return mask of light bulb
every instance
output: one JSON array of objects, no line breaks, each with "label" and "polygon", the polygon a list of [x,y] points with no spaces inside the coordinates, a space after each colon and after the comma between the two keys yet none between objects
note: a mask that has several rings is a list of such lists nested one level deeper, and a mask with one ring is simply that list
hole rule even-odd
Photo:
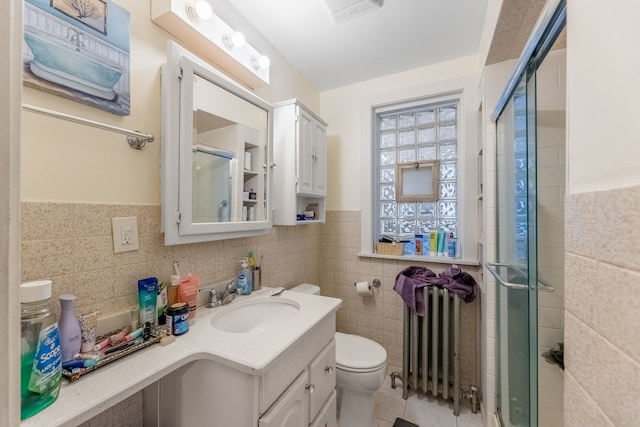
[{"label": "light bulb", "polygon": [[211,6],[207,1],[201,0],[196,3],[195,8],[195,12],[196,14],[200,19],[207,20],[211,18],[213,13],[212,10]]},{"label": "light bulb", "polygon": [[261,69],[268,69],[270,66],[270,58],[265,55],[260,55],[256,60],[255,57],[252,61],[252,65],[256,70]]},{"label": "light bulb", "polygon": [[196,2],[195,6],[189,5],[185,8],[188,16],[193,22],[197,22],[199,20],[207,20],[212,17],[213,13],[211,6],[206,0],[201,0]]},{"label": "light bulb", "polygon": [[236,48],[240,48],[244,46],[246,41],[245,36],[241,32],[237,31],[230,36],[225,34],[224,38],[224,43],[228,50],[229,49]]},{"label": "light bulb", "polygon": [[243,47],[246,41],[245,37],[241,32],[235,31],[231,37],[231,40],[234,46],[239,48]]}]

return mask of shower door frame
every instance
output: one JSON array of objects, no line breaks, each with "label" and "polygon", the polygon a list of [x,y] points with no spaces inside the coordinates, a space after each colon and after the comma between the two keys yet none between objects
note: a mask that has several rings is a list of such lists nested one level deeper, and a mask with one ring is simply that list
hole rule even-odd
[{"label": "shower door frame", "polygon": [[[526,198],[527,202],[526,247],[526,266],[513,266],[508,263],[486,263],[487,268],[494,276],[507,297],[526,291],[527,318],[528,318],[527,336],[528,376],[528,396],[527,409],[521,419],[511,413],[511,393],[507,401],[510,406],[508,416],[518,426],[536,427],[538,423],[538,391],[537,300],[539,286],[544,284],[539,282],[537,259],[538,252],[537,237],[537,169],[536,71],[544,59],[566,24],[566,0],[549,0],[546,5],[505,89],[495,109],[492,117],[497,126],[502,114],[518,92],[525,97],[526,107],[526,163],[527,173]],[[496,400],[498,417],[502,426],[505,426],[501,408],[502,401],[501,356],[501,338],[499,332],[501,326],[499,298],[496,305],[497,350],[496,359]],[[511,276],[501,274],[510,268],[527,283],[512,283]],[[500,246],[499,235],[496,240]],[[498,201],[501,195],[497,194]],[[498,288],[497,297],[500,293]]]}]

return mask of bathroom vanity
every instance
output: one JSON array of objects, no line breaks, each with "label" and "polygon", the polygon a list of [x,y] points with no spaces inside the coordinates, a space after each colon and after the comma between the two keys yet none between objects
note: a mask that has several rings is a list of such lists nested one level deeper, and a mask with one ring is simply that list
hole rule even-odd
[{"label": "bathroom vanity", "polygon": [[[208,425],[230,427],[254,427],[335,426],[336,407],[334,358],[335,312],[342,302],[338,299],[286,291],[280,297],[270,297],[271,288],[264,288],[248,296],[239,296],[231,303],[222,307],[209,309],[200,306],[195,323],[186,334],[178,337],[174,343],[166,346],[154,345],[89,374],[73,384],[63,383],[58,400],[42,412],[22,422],[21,426],[59,426],[80,424],[141,390],[145,391],[145,426]],[[252,303],[259,315],[233,332],[218,321],[222,317],[239,308],[250,310]],[[270,315],[275,309],[263,305],[280,299],[296,309],[280,317]],[[247,312],[237,311],[244,318]]]},{"label": "bathroom vanity", "polygon": [[[158,384],[159,410],[158,426],[185,426],[210,424],[228,427],[305,427],[309,425],[336,426],[335,359],[335,316],[331,315],[323,318],[313,325],[301,336],[267,362],[263,369],[248,372],[244,369],[237,369],[216,361],[200,360],[189,363],[163,378]],[[246,332],[245,327],[233,328],[233,324],[229,325],[232,332],[222,331],[217,338],[217,345],[223,350],[227,345],[242,346],[243,357],[249,359],[261,352],[261,347],[255,343],[270,335],[282,333],[295,319],[291,317],[279,323],[273,321]],[[283,298],[288,302],[288,296],[270,298]],[[144,422],[150,421],[147,416]]]}]

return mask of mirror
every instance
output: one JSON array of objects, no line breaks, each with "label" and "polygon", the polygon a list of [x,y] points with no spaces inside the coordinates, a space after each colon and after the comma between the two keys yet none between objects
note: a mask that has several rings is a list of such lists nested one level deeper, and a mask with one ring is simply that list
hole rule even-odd
[{"label": "mirror", "polygon": [[272,127],[271,106],[173,42],[169,42],[168,61],[163,67],[162,86],[163,123],[162,178],[162,221],[166,245],[241,237],[266,233],[271,226],[269,192],[270,187],[271,131]]}]

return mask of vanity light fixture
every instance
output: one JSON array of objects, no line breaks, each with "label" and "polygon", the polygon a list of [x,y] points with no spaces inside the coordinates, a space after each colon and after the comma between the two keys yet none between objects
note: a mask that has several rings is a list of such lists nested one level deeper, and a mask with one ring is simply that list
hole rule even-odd
[{"label": "vanity light fixture", "polygon": [[244,34],[238,31],[234,31],[230,36],[225,34],[224,39],[224,43],[227,49],[241,48],[245,45],[246,41]]},{"label": "vanity light fixture", "polygon": [[[153,22],[184,42],[185,47],[205,61],[215,65],[227,71],[232,78],[252,89],[256,89],[269,84],[270,67],[267,58],[261,59],[262,53],[258,51],[246,40],[244,35],[233,28],[212,10],[213,0],[151,0],[151,18]],[[250,31],[251,26],[245,26],[246,31]]]},{"label": "vanity light fixture", "polygon": [[252,65],[256,70],[263,69],[267,70],[270,66],[270,58],[265,55],[261,55],[257,58],[253,58],[252,61]]},{"label": "vanity light fixture", "polygon": [[211,6],[208,2],[204,0],[200,0],[195,3],[195,5],[186,5],[186,11],[188,16],[193,22],[197,22],[200,20],[208,20],[212,17],[213,13]]}]

